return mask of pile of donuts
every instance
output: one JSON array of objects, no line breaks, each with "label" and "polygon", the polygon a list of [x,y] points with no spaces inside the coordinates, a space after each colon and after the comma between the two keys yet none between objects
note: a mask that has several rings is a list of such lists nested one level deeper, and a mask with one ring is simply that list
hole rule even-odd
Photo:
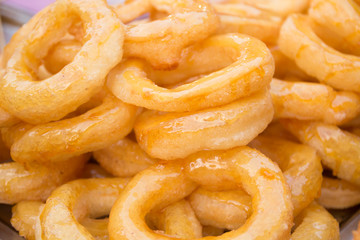
[{"label": "pile of donuts", "polygon": [[120,5],[108,5],[105,0],[58,0],[38,13],[15,34],[2,53],[0,67],[0,124],[1,130],[0,203],[14,205],[11,223],[21,236],[31,240],[60,239],[162,240],[175,239],[293,239],[339,240],[339,222],[325,209],[346,209],[360,204],[360,5],[354,0],[227,0],[210,2],[206,0],[128,0]]}]

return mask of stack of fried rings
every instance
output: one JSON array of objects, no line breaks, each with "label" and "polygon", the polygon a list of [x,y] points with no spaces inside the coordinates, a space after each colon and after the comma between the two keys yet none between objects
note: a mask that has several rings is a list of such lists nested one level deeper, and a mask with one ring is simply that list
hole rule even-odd
[{"label": "stack of fried rings", "polygon": [[[278,1],[223,0],[212,3],[206,0],[126,0],[124,4],[112,6],[101,0],[58,0],[38,13],[14,35],[1,56],[0,107],[1,148],[0,180],[0,203],[15,204],[11,223],[27,239],[180,239],[323,239],[339,239],[339,224],[324,208],[344,209],[360,204],[360,140],[358,136],[360,107],[358,32],[359,6],[352,0],[296,0],[285,4]],[[322,176],[323,168],[332,170],[333,175]]]}]

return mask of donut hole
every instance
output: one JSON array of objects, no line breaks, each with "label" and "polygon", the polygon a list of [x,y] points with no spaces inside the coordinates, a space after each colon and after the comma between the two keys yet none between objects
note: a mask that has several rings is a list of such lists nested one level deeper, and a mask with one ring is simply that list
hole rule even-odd
[{"label": "donut hole", "polygon": [[59,72],[68,64],[73,61],[74,58],[81,48],[84,35],[84,30],[83,25],[81,21],[75,21],[69,29],[65,36],[59,41],[50,48],[46,56],[43,60],[43,65],[46,70],[51,74],[55,74]]}]

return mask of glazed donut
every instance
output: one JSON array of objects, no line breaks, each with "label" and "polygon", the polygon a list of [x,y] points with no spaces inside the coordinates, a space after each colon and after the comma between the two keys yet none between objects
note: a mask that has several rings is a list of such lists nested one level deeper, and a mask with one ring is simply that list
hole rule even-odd
[{"label": "glazed donut", "polygon": [[[253,212],[248,221],[239,229],[225,233],[221,236],[211,239],[239,239],[243,238],[262,239],[285,239],[289,237],[292,223],[292,207],[290,193],[280,170],[275,164],[257,151],[247,147],[239,147],[224,151],[206,151],[197,153],[186,159],[155,165],[137,174],[129,183],[111,209],[109,220],[109,229],[110,239],[159,239],[175,239],[152,232],[146,225],[145,220],[146,213],[160,209],[187,196],[199,185],[207,187],[220,189],[228,183],[234,186],[242,186],[252,197],[252,206]],[[261,225],[262,231],[258,232]]]},{"label": "glazed donut", "polygon": [[315,201],[307,207],[307,208],[303,210],[299,216],[295,218],[295,230],[291,236],[291,240],[340,240],[339,224],[333,216],[317,203]]},{"label": "glazed donut", "polygon": [[[241,97],[248,96],[255,92],[265,88],[270,82],[274,70],[273,59],[265,44],[254,38],[239,34],[227,34],[212,37],[197,45],[191,47],[181,62],[179,68],[173,71],[160,73],[161,75],[157,78],[172,78],[177,82],[207,72],[213,72],[193,82],[171,89],[163,88],[158,86],[147,78],[145,63],[135,60],[129,60],[121,64],[109,73],[107,80],[107,85],[113,94],[123,101],[132,104],[150,109],[161,111],[176,112],[193,111],[218,106],[229,103]],[[207,67],[205,62],[214,60],[214,58],[204,60],[204,56],[213,56],[220,51],[227,60],[227,62],[233,62],[228,66],[218,70],[216,61]],[[184,70],[189,68],[189,72]]]},{"label": "glazed donut", "polygon": [[293,118],[301,120],[306,120],[323,121],[330,124],[339,125],[356,117],[360,112],[360,96],[354,93],[342,91],[337,92],[327,85],[321,84],[302,82],[292,82],[282,81],[274,78],[270,84],[271,90],[270,89],[275,111],[275,117],[280,118]]},{"label": "glazed donut", "polygon": [[115,176],[122,177],[131,177],[143,170],[147,168],[157,162],[157,160],[151,158],[141,149],[137,143],[127,138],[124,138],[113,144],[103,149],[94,152],[93,155],[97,162],[106,170],[110,173]]},{"label": "glazed donut", "polygon": [[188,199],[196,215],[200,222],[204,226],[212,226],[218,229],[224,229],[233,230],[237,229],[242,226],[251,214],[251,197],[247,193],[242,190],[222,191],[219,192],[215,191],[210,191],[204,188],[200,187],[191,194]]},{"label": "glazed donut", "polygon": [[294,210],[294,216],[296,216],[318,196],[321,188],[322,178],[322,170],[321,160],[314,149],[305,145],[296,143],[278,138],[262,136],[259,136],[248,145],[255,148],[261,152],[279,165],[290,188]]},{"label": "glazed donut", "polygon": [[315,77],[321,82],[330,85],[336,89],[360,92],[360,57],[349,55],[341,53],[328,46],[317,36],[312,28],[312,23],[310,18],[304,15],[298,14],[294,14],[289,16],[282,26],[278,43],[281,50],[285,55],[294,60],[299,67],[311,76]]},{"label": "glazed donut", "polygon": [[23,165],[23,164],[14,162],[4,163],[0,163],[0,203],[11,204],[26,200],[46,200],[53,190],[62,184],[78,177],[82,172],[85,162],[89,159],[89,155],[82,155],[57,163],[45,164],[39,164],[34,162]]},{"label": "glazed donut", "polygon": [[[120,19],[128,22],[138,17],[147,12],[156,10],[166,12],[168,16],[153,21],[136,24],[130,24],[126,26],[126,33],[124,45],[124,56],[144,59],[148,62],[156,69],[168,70],[176,67],[180,59],[182,50],[187,47],[195,43],[203,40],[215,32],[219,24],[218,18],[215,12],[207,1],[203,0],[169,0],[165,1],[161,0],[138,0],[127,2],[123,5],[115,7],[115,10]],[[51,52],[48,58],[56,60],[64,46],[58,46],[59,52]],[[71,47],[74,52],[79,48],[75,45]],[[131,12],[133,9],[138,10]],[[54,65],[62,65],[57,63]]]},{"label": "glazed donut", "polygon": [[[19,235],[24,237],[28,240],[36,240],[36,233],[38,235],[40,234],[35,232],[39,230],[39,217],[45,205],[41,202],[37,201],[23,201],[15,205],[12,209],[13,214],[11,219],[11,223],[14,228],[19,232]],[[86,218],[81,221],[81,225],[83,225],[90,234],[97,240],[108,240],[108,233],[107,229],[108,223],[108,219],[98,219],[94,220],[89,218]]]},{"label": "glazed donut", "polygon": [[273,109],[270,95],[268,91],[262,91],[249,97],[243,98],[224,106],[194,112],[184,113],[167,113],[148,111],[141,114],[137,120],[134,127],[136,137],[141,148],[152,157],[164,160],[171,160],[185,157],[191,154],[199,151],[208,149],[215,150],[228,149],[237,146],[246,145],[254,138],[265,129],[272,119],[273,115]]},{"label": "glazed donut", "polygon": [[[296,216],[314,200],[319,195],[322,179],[322,171],[321,160],[317,155],[315,150],[307,146],[278,138],[259,136],[248,145],[256,148],[279,165],[290,188],[294,210],[294,216]],[[204,225],[210,225],[220,228],[224,228],[232,230],[237,228],[245,222],[251,212],[251,203],[248,195],[243,191],[213,192],[202,189],[198,189],[188,198],[194,210],[200,221]],[[211,211],[211,209],[221,209],[221,211]]]},{"label": "glazed donut", "polygon": [[[358,31],[360,27],[360,7],[356,1],[352,0],[313,0],[309,9],[309,16],[313,19],[324,28],[329,30],[325,32],[332,38],[338,38],[338,44],[335,46],[346,52],[358,55],[360,54],[360,35]],[[330,31],[335,34],[329,34]]]},{"label": "glazed donut", "polygon": [[278,36],[282,21],[282,18],[276,15],[271,13],[246,4],[241,3],[225,4],[216,4],[216,3],[212,5],[216,11],[219,15],[220,19],[220,26],[217,33],[241,33],[256,37],[256,38],[269,44],[276,44]]},{"label": "glazed donut", "polygon": [[215,32],[219,24],[218,18],[215,12],[207,1],[203,0],[145,0],[142,2],[148,2],[153,9],[169,13],[168,17],[147,23],[127,27],[124,45],[124,55],[128,57],[134,57],[144,59],[157,69],[170,69],[176,67],[180,59],[182,50],[186,47],[199,41],[202,41]]},{"label": "glazed donut", "polygon": [[[16,50],[6,63],[5,74],[0,83],[0,99],[1,107],[8,112],[24,121],[34,124],[44,123],[60,119],[87,101],[103,86],[105,77],[110,70],[122,60],[122,45],[124,34],[123,26],[114,13],[104,1],[81,1],[59,0],[44,10],[35,19],[33,24],[29,24],[24,31],[27,33],[17,46]],[[86,36],[86,40],[72,62],[65,66],[61,71],[49,78],[41,81],[36,81],[34,74],[41,63],[41,59],[45,57],[49,49],[56,41],[61,39],[73,21],[77,19],[76,15],[84,22]],[[88,11],[89,6],[97,11]]]},{"label": "glazed donut", "polygon": [[[182,200],[171,205],[157,213],[151,213],[149,217],[164,229],[164,234],[176,236],[181,236],[190,238],[201,237],[202,231],[202,227],[196,218],[190,206],[186,201]],[[13,216],[12,214],[11,222],[12,226],[19,232],[19,234],[29,240],[35,240],[37,221],[45,205],[39,201],[23,201],[15,205],[12,210]],[[92,219],[88,217],[82,219],[79,223],[86,228],[86,229],[93,237],[93,239],[102,240],[109,239],[108,230],[107,231],[108,222],[108,218],[100,219]]]},{"label": "glazed donut", "polygon": [[29,130],[11,146],[11,155],[14,161],[21,162],[32,162],[30,161],[44,162],[53,161],[51,162],[62,161],[67,158],[96,150],[101,149],[113,143],[127,135],[132,129],[136,116],[137,109],[133,106],[124,103],[119,100],[110,93],[108,93],[100,105],[79,116],[45,124],[35,126]]},{"label": "glazed donut", "polygon": [[340,179],[335,179],[324,177],[323,180],[321,190],[321,197],[317,200],[319,204],[326,208],[335,209],[344,209],[352,207],[358,205],[360,202],[360,189],[359,187],[348,182]]},{"label": "glazed donut", "polygon": [[55,190],[47,200],[45,205],[39,217],[40,219],[40,233],[41,239],[94,239],[94,238],[85,227],[80,224],[83,219],[92,218],[90,221],[97,222],[98,221],[94,218],[106,216],[109,212],[113,204],[130,179],[112,178],[105,178],[101,179],[84,179],[76,180],[61,186]]},{"label": "glazed donut", "polygon": [[299,139],[303,143],[315,148],[321,157],[324,165],[332,170],[334,175],[340,178],[348,181],[356,185],[360,186],[360,138],[333,125],[319,122],[315,122],[292,120],[283,120],[282,122],[283,126]]}]

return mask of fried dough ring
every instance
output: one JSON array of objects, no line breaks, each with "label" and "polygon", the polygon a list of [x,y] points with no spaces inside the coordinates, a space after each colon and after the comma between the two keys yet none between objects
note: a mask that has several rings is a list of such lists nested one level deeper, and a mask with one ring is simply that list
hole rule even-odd
[{"label": "fried dough ring", "polygon": [[144,59],[157,69],[169,69],[177,66],[180,59],[182,50],[186,47],[197,42],[205,39],[210,35],[215,32],[219,24],[218,18],[211,6],[206,0],[174,0],[170,1],[154,0],[146,0],[142,2],[149,2],[154,9],[170,13],[169,16],[163,19],[128,27],[126,33],[124,45],[124,55],[130,57],[135,57]]},{"label": "fried dough ring", "polygon": [[294,216],[296,216],[318,196],[321,188],[322,178],[322,170],[321,160],[314,149],[305,145],[296,143],[278,138],[271,137],[259,136],[248,145],[257,149],[279,165],[290,188],[294,210]]},{"label": "fried dough ring", "polygon": [[360,189],[359,187],[348,182],[340,179],[335,179],[324,177],[321,189],[321,197],[317,200],[319,204],[326,208],[335,209],[344,209],[352,207],[358,205],[360,202]]},{"label": "fried dough ring", "polygon": [[188,199],[198,218],[202,225],[207,226],[213,226],[220,229],[224,229],[233,230],[237,229],[245,223],[248,218],[251,214],[251,197],[247,193],[242,190],[224,191],[219,192],[215,191],[210,191],[206,189],[200,187],[190,195]]},{"label": "fried dough ring", "polygon": [[[161,19],[134,25],[127,25],[124,46],[124,56],[144,59],[148,62],[156,69],[168,70],[176,67],[181,57],[181,53],[183,49],[195,43],[203,40],[215,32],[219,24],[218,18],[215,12],[207,1],[203,0],[175,0],[170,1],[154,0],[139,0],[128,2],[115,9],[120,18],[127,21],[132,20],[144,13],[153,10],[163,11],[171,15]],[[61,50],[58,52],[52,52],[48,58],[56,59]],[[71,50],[76,52],[77,48],[75,44]],[[136,13],[128,12],[137,7]],[[59,50],[62,47],[60,43]]]},{"label": "fried dough ring", "polygon": [[[186,201],[182,200],[171,205],[157,213],[151,213],[150,217],[152,217],[160,226],[164,230],[164,234],[176,236],[182,236],[185,238],[194,238],[194,236],[201,237],[201,233],[202,227],[196,218],[190,206]],[[38,219],[45,205],[41,202],[37,201],[24,201],[15,205],[12,210],[13,216],[12,214],[11,223],[15,229],[20,233],[18,234],[29,240],[35,240],[35,230]],[[107,240],[109,237],[107,228],[108,224],[108,219],[97,219],[85,218],[81,220],[80,224],[84,226],[89,233],[97,240]]]},{"label": "fried dough ring", "polygon": [[341,44],[337,45],[343,50],[358,55],[360,54],[360,35],[358,31],[360,28],[360,7],[356,1],[352,0],[313,0],[309,9],[309,16],[322,26],[324,28],[326,28],[333,32],[340,37]]},{"label": "fried dough ring", "polygon": [[[322,177],[322,171],[321,160],[317,155],[315,150],[307,146],[278,138],[259,136],[248,145],[256,148],[278,164],[283,172],[291,191],[294,210],[294,216],[296,216],[314,200],[318,195],[321,187]],[[189,198],[196,214],[203,225],[210,225],[220,228],[224,228],[232,230],[237,228],[245,222],[251,210],[251,203],[247,194],[242,191],[216,192],[212,192],[201,189],[197,189]],[[218,209],[218,211],[212,211],[212,209]]]},{"label": "fried dough ring", "polygon": [[[82,179],[71,182],[56,189],[47,200],[43,210],[40,215],[40,225],[41,239],[96,239],[79,222],[86,218],[93,218],[102,217],[108,214],[114,202],[129,181],[128,179],[114,178],[105,178],[103,179]],[[98,200],[101,195],[101,201]]]},{"label": "fried dough ring", "polygon": [[0,164],[0,203],[11,204],[26,200],[45,200],[55,188],[66,182],[74,179],[80,175],[83,169],[85,163],[88,159],[90,155],[82,155],[80,156],[74,157],[62,162],[43,165],[34,162],[23,165],[24,164],[13,162]]},{"label": "fried dough ring", "polygon": [[281,17],[278,16],[271,13],[254,7],[246,4],[238,3],[239,4],[232,3],[234,4],[213,4],[214,8],[219,15],[221,23],[217,33],[241,33],[256,37],[256,38],[269,44],[276,44],[281,25],[282,21]]},{"label": "fried dough ring", "polygon": [[[37,225],[39,221],[39,217],[45,205],[41,202],[37,201],[24,201],[15,205],[12,209],[13,214],[11,219],[11,223],[14,228],[19,232],[19,235],[24,237],[28,240],[36,240],[36,231],[38,229]],[[81,221],[80,225],[83,225],[96,240],[108,240],[108,230],[107,232],[108,219],[95,219],[86,218]]]},{"label": "fried dough ring", "polygon": [[[29,123],[38,124],[60,119],[87,101],[103,86],[105,77],[110,70],[122,59],[122,45],[124,34],[123,26],[119,21],[114,12],[109,9],[104,1],[81,1],[59,0],[47,8],[46,14],[36,18],[35,24],[18,46],[16,50],[7,63],[6,72],[0,83],[0,98],[1,106],[11,114]],[[63,68],[60,72],[45,80],[35,81],[33,72],[35,72],[51,45],[62,37],[66,32],[68,27],[74,20],[74,12],[86,23],[86,41],[72,62]],[[97,11],[88,11],[89,6]]]},{"label": "fried dough ring", "polygon": [[188,239],[194,239],[202,237],[202,227],[193,210],[189,203],[185,200],[182,200],[174,203],[162,210],[154,213],[149,213],[150,221],[154,224],[156,228],[161,230],[168,236],[172,236],[177,238]]},{"label": "fried dough ring", "polygon": [[[110,212],[109,225],[110,239],[155,239],[162,240],[175,238],[160,235],[150,231],[145,222],[145,216],[149,211],[158,209],[177,201],[189,195],[199,184],[208,187],[221,189],[227,183],[237,186],[242,185],[252,197],[253,213],[245,225],[234,231],[225,233],[218,237],[210,237],[206,239],[273,239],[284,239],[289,237],[292,220],[292,206],[289,192],[279,168],[268,159],[258,152],[247,147],[240,147],[225,151],[206,151],[195,154],[187,159],[169,162],[148,168],[135,176],[122,193]],[[263,231],[258,231],[260,225]]]},{"label": "fried dough ring", "polygon": [[130,177],[147,168],[157,162],[156,160],[151,158],[141,149],[137,143],[127,138],[124,138],[113,144],[103,149],[94,152],[93,155],[97,162],[107,171],[115,176],[122,177]]},{"label": "fried dough ring", "polygon": [[282,118],[294,118],[300,120],[306,120],[323,121],[327,123],[338,125],[348,121],[356,117],[360,112],[360,98],[356,93],[342,91],[337,92],[327,85],[321,84],[302,82],[290,82],[273,79],[270,85],[272,98],[275,110],[275,117]]},{"label": "fried dough ring", "polygon": [[333,216],[317,203],[315,201],[305,209],[295,218],[295,222],[297,226],[295,230],[291,236],[291,240],[340,240],[339,224]]},{"label": "fried dough ring", "polygon": [[360,92],[360,57],[343,54],[335,50],[328,46],[317,36],[312,28],[310,19],[306,16],[298,14],[294,14],[289,16],[282,26],[278,43],[280,48],[286,56],[294,60],[301,69],[311,76],[316,77],[320,82],[325,83],[337,89]]},{"label": "fried dough ring", "polygon": [[317,150],[322,159],[322,163],[333,171],[333,174],[338,177],[360,186],[360,137],[357,136],[342,130],[336,126],[319,122],[313,122],[293,120],[283,120],[282,123],[286,129],[298,138],[301,142],[310,146]]},{"label": "fried dough ring", "polygon": [[100,106],[94,108],[79,116],[72,118],[35,126],[28,131],[11,146],[11,155],[14,161],[21,162],[38,161],[36,162],[61,161],[70,157],[97,150],[105,147],[113,143],[127,135],[132,129],[136,116],[136,107],[124,103],[119,100],[109,92]]},{"label": "fried dough ring", "polygon": [[228,149],[237,146],[246,145],[255,137],[264,130],[271,120],[273,116],[273,109],[271,100],[268,91],[262,91],[249,97],[243,98],[224,106],[194,112],[184,113],[165,113],[150,111],[145,112],[139,116],[135,124],[134,130],[139,144],[144,151],[152,157],[164,160],[171,160],[185,157],[191,154],[199,151],[208,149],[215,150]]},{"label": "fried dough ring", "polygon": [[[145,67],[144,63],[136,60],[126,61],[110,72],[107,79],[107,85],[114,95],[125,102],[155,110],[161,111],[176,112],[193,111],[225,104],[229,103],[241,97],[248,96],[253,93],[262,89],[270,83],[274,69],[273,60],[271,55],[265,44],[253,38],[239,34],[228,34],[211,37],[202,43],[193,47],[185,57],[178,69],[173,72],[167,73],[163,73],[164,76],[171,77],[173,73],[175,78],[187,80],[179,77],[179,73],[184,74],[182,71],[187,68],[192,72],[199,73],[199,68],[203,65],[204,61],[201,57],[208,51],[213,52],[217,52],[221,51],[226,56],[227,62],[232,59],[232,64],[222,69],[207,75],[191,83],[182,85],[173,89],[168,89],[160,87],[156,85],[146,77]],[[204,67],[202,71],[206,71],[210,68],[216,68],[213,63],[211,67]]]}]

